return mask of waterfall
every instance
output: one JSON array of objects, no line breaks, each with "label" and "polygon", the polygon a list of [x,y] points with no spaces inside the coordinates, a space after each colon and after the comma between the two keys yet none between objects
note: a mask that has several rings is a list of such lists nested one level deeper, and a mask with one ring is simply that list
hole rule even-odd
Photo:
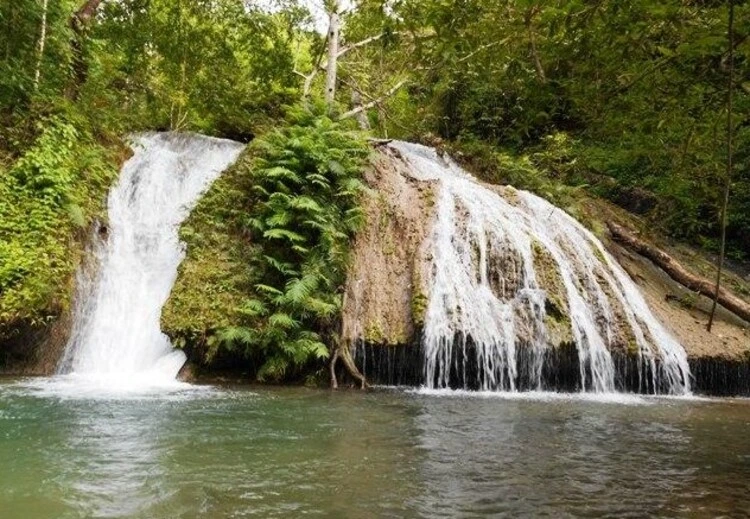
[{"label": "waterfall", "polygon": [[[436,215],[430,239],[429,296],[423,325],[424,381],[428,388],[445,388],[460,385],[486,390],[542,389],[542,373],[551,352],[550,325],[566,328],[577,353],[581,391],[614,392],[618,386],[613,350],[637,357],[639,386],[642,391],[685,394],[690,392],[690,374],[685,350],[653,316],[638,288],[596,237],[568,214],[532,193],[494,186],[485,186],[434,149],[399,141],[390,144],[405,159],[414,178],[438,182],[435,204]],[[556,299],[558,315],[550,315]]]},{"label": "waterfall", "polygon": [[184,353],[173,349],[169,339],[160,330],[160,315],[177,275],[177,269],[185,254],[178,236],[178,228],[198,199],[223,170],[236,160],[244,146],[236,142],[191,134],[173,133],[147,133],[133,137],[133,155],[123,166],[119,180],[110,192],[108,199],[108,226],[106,238],[95,238],[96,267],[94,276],[79,275],[77,304],[72,332],[59,371],[75,377],[97,380],[105,384],[131,386],[156,385],[173,381],[186,359]]}]

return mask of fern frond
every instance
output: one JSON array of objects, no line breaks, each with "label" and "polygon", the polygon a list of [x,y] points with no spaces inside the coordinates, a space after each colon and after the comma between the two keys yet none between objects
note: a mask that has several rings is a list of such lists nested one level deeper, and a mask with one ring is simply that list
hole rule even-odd
[{"label": "fern frond", "polygon": [[303,242],[306,240],[304,236],[289,230],[281,228],[275,228],[266,230],[263,234],[263,238],[274,239],[284,239],[288,240],[293,243]]}]

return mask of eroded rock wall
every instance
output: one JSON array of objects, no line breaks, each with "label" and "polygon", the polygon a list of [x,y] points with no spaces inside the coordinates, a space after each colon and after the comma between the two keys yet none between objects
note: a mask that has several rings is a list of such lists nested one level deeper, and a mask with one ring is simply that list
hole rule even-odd
[{"label": "eroded rock wall", "polygon": [[394,150],[382,148],[364,176],[370,190],[364,202],[365,224],[354,243],[351,266],[347,279],[343,313],[342,339],[353,344],[359,342],[389,346],[406,345],[414,340],[421,323],[421,314],[427,301],[426,270],[428,250],[424,241],[430,227],[434,194],[434,183],[414,180],[406,170],[406,165]]},{"label": "eroded rock wall", "polygon": [[[343,339],[354,347],[357,364],[374,383],[417,385],[423,383],[421,324],[429,293],[430,244],[429,239],[435,216],[434,206],[438,185],[433,181],[421,181],[414,179],[402,157],[393,148],[381,147],[365,179],[372,190],[365,202],[366,223],[355,242],[344,304]],[[725,311],[721,311],[713,333],[705,332],[705,304],[686,305],[692,296],[647,261],[624,250],[600,235],[609,251],[616,257],[639,287],[655,315],[686,348],[691,366],[694,391],[718,394],[750,394],[750,333],[748,325]],[[546,324],[550,349],[543,378],[548,389],[574,390],[580,386],[577,355],[570,331],[570,322],[566,315],[567,301],[551,261],[542,248],[533,252],[540,285],[548,292]],[[619,324],[613,329],[611,349],[618,377],[618,390],[653,390],[639,365],[632,335],[619,302],[612,301],[612,310]],[[612,217],[611,208],[593,203],[585,223],[591,227],[603,228],[602,222]],[[513,188],[485,185],[512,203],[514,192]],[[473,369],[469,361],[460,369]],[[629,218],[619,212],[617,218]]]}]

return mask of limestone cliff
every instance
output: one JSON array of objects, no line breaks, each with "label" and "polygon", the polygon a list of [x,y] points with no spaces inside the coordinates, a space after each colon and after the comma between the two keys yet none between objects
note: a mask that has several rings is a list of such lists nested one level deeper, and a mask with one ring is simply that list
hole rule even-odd
[{"label": "limestone cliff", "polygon": [[[435,201],[437,185],[433,180],[417,180],[397,150],[382,146],[365,178],[372,191],[365,201],[366,224],[354,243],[352,262],[345,291],[343,315],[343,338],[355,347],[358,363],[380,383],[417,383],[423,376],[421,366],[421,326],[429,293],[430,233],[435,217]],[[653,313],[686,349],[698,390],[722,392],[719,382],[740,392],[750,391],[741,380],[750,374],[750,337],[749,324],[722,310],[713,333],[705,332],[705,310],[708,303],[670,280],[653,264],[624,250],[607,237],[603,223],[612,218],[637,227],[640,223],[632,216],[602,201],[583,200],[583,224],[596,231],[608,250],[622,265],[641,290]],[[565,291],[548,255],[542,247],[534,247],[534,261],[539,283],[546,292],[546,324],[549,346],[559,350],[562,358],[569,354],[572,340]],[[628,326],[622,303],[607,293],[616,324],[612,329],[611,348],[618,366],[625,371],[634,369],[634,337]],[[512,203],[516,195],[513,188],[485,185]],[[741,292],[749,289],[746,281],[735,275],[729,280],[732,288]],[[685,263],[700,272],[711,265],[692,256]]]}]

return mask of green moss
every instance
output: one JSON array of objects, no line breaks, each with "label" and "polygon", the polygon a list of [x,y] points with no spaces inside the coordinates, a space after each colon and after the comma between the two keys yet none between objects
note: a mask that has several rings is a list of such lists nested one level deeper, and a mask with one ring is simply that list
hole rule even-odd
[{"label": "green moss", "polygon": [[637,356],[639,352],[639,348],[635,337],[630,336],[628,340],[626,348],[626,353],[630,356]]},{"label": "green moss", "polygon": [[383,344],[388,342],[385,335],[380,323],[368,323],[365,331],[364,338],[366,342],[376,344]]},{"label": "green moss", "polygon": [[422,327],[424,324],[425,314],[429,301],[427,295],[423,293],[421,275],[419,271],[419,267],[415,265],[412,275],[412,287],[411,310],[413,323],[417,327]]},{"label": "green moss", "polygon": [[256,248],[251,244],[238,225],[248,204],[249,181],[238,166],[232,166],[216,181],[202,198],[180,229],[180,238],[186,244],[187,255],[179,267],[178,276],[169,299],[163,308],[161,320],[162,329],[175,339],[175,346],[182,347],[191,342],[191,338],[209,336],[214,330],[236,324],[241,315],[241,306],[246,294],[252,289],[253,273],[250,267]]},{"label": "green moss", "polygon": [[0,329],[21,321],[33,324],[42,324],[69,306],[73,289],[73,275],[81,257],[88,234],[87,229],[94,220],[103,218],[107,192],[125,155],[125,147],[117,140],[105,145],[93,138],[86,123],[67,115],[55,115],[44,121],[44,129],[28,148],[12,163],[7,157],[0,166],[0,295]]},{"label": "green moss", "polygon": [[595,246],[594,246],[590,249],[592,249],[595,256],[601,263],[606,265],[607,261],[602,250]]},{"label": "green moss", "polygon": [[426,208],[430,209],[435,206],[436,202],[436,197],[434,189],[429,188],[421,191],[421,196]]},{"label": "green moss", "polygon": [[567,311],[568,307],[564,284],[556,263],[548,251],[538,242],[534,241],[532,245],[533,260],[538,282],[546,292],[545,309],[545,323],[551,343],[556,346],[572,340],[571,321]]}]

